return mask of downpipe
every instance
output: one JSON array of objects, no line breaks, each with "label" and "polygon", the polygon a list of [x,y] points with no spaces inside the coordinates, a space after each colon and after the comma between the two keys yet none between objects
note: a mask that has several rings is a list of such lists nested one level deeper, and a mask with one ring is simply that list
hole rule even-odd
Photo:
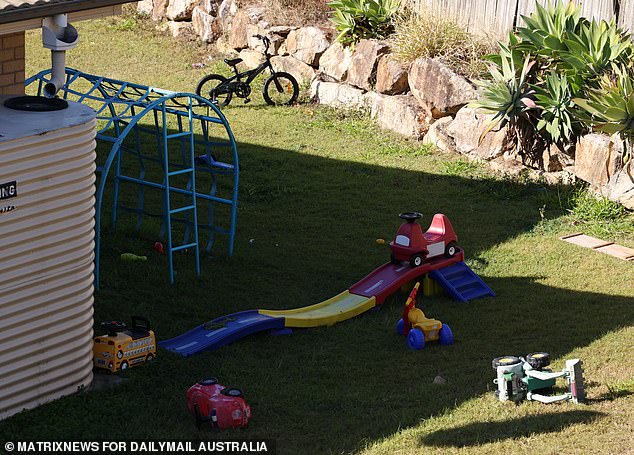
[{"label": "downpipe", "polygon": [[51,50],[51,78],[45,85],[43,89],[43,95],[49,98],[53,98],[63,86],[65,81],[66,55],[66,51],[72,49],[77,45],[78,39],[78,32],[72,25],[68,23],[66,14],[60,14],[44,18],[42,24],[42,34],[43,46]]}]

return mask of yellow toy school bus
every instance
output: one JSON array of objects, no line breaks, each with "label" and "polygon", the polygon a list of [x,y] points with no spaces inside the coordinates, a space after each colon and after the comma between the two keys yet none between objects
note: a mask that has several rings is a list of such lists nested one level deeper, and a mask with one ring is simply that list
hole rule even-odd
[{"label": "yellow toy school bus", "polygon": [[156,357],[156,340],[154,332],[150,328],[150,323],[146,318],[138,317],[132,317],[132,327],[128,328],[125,323],[116,321],[105,322],[100,325],[108,331],[107,335],[98,336],[94,338],[93,361],[94,367],[114,372],[145,363]]}]

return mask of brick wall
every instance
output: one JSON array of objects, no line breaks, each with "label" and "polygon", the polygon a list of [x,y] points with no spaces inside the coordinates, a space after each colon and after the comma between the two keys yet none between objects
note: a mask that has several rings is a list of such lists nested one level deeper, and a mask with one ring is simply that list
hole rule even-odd
[{"label": "brick wall", "polygon": [[0,35],[0,94],[24,94],[25,66],[25,32],[4,35]]}]

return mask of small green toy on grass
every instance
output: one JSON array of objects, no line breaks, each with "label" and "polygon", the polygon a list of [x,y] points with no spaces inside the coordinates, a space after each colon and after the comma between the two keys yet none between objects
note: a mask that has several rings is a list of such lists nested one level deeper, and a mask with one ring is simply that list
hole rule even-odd
[{"label": "small green toy on grass", "polygon": [[[550,364],[550,354],[543,352],[535,352],[524,357],[506,356],[495,358],[492,362],[492,367],[497,373],[497,377],[493,382],[497,385],[496,396],[500,401],[509,401],[518,402],[524,399],[538,401],[544,403],[552,403],[560,401],[571,401],[576,404],[585,402],[585,388],[583,376],[582,363],[580,359],[567,359],[565,368],[559,372],[554,372],[546,367]],[[544,395],[540,393],[554,386],[557,378],[564,378],[567,382],[569,392],[559,395]]]},{"label": "small green toy on grass", "polygon": [[136,255],[132,253],[122,253],[120,257],[122,261],[127,262],[142,262],[147,261],[147,256],[142,256]]}]

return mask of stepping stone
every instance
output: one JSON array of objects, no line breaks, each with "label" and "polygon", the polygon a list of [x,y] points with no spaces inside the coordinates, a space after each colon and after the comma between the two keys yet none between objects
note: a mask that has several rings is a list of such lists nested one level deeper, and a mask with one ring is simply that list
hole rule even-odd
[{"label": "stepping stone", "polygon": [[634,261],[634,249],[596,238],[579,233],[575,233],[560,237],[560,239],[573,244],[595,250],[626,261]]}]

